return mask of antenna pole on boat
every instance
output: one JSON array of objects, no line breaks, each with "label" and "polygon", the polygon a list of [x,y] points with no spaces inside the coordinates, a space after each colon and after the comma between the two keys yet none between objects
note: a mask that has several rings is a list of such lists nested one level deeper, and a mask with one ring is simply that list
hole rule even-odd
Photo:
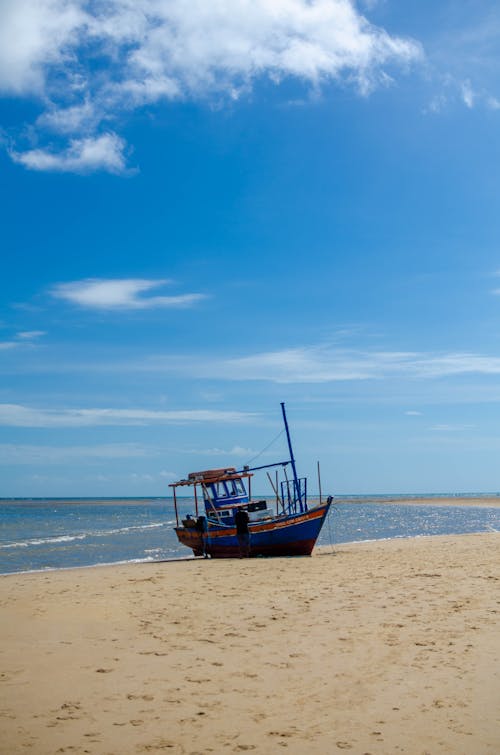
[{"label": "antenna pole on boat", "polygon": [[318,460],[317,465],[318,482],[319,492],[319,500],[321,506],[322,500],[322,495],[321,478],[320,467],[320,463]]},{"label": "antenna pole on boat", "polygon": [[281,402],[282,413],[285,427],[286,433],[290,456],[290,461],[292,466],[294,481],[296,495],[298,499],[301,510],[302,510],[302,502],[300,489],[300,485],[298,479],[293,452],[289,430],[285,409],[285,405],[284,402]]}]

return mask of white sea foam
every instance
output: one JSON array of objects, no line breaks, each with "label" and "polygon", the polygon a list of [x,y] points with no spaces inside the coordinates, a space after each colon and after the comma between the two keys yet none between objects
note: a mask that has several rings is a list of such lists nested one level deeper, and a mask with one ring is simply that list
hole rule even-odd
[{"label": "white sea foam", "polygon": [[196,560],[200,558],[193,555],[183,555],[181,556],[175,556],[168,558],[159,559],[150,556],[145,558],[137,558],[117,561],[68,566],[48,567],[37,569],[24,570],[12,572],[2,572],[0,576],[12,576],[20,574],[27,574],[42,573],[58,571],[70,571],[84,569],[89,569],[99,567],[105,567],[122,566],[130,564],[151,563],[171,563],[185,561]]},{"label": "white sea foam", "polygon": [[24,541],[1,544],[0,549],[4,549],[23,548],[32,546],[49,545],[60,543],[67,543],[94,537],[105,537],[109,535],[124,534],[128,532],[152,529],[163,527],[170,523],[158,522],[160,523],[152,523],[144,525],[136,525],[108,530],[99,530],[91,531],[69,535],[54,536],[46,538],[35,538]]}]

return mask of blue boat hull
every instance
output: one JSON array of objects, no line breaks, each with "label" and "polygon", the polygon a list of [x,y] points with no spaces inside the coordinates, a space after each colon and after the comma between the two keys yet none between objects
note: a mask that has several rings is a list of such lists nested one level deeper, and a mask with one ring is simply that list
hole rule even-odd
[{"label": "blue boat hull", "polygon": [[[255,523],[250,523],[250,539],[248,557],[310,555],[313,549],[329,510],[331,503],[327,502],[303,513],[281,516]],[[176,527],[175,531],[180,542],[193,550],[194,555],[199,556],[207,554],[213,558],[234,558],[240,556],[240,548],[235,528],[216,524],[210,522],[207,534],[203,534],[192,528]]]}]

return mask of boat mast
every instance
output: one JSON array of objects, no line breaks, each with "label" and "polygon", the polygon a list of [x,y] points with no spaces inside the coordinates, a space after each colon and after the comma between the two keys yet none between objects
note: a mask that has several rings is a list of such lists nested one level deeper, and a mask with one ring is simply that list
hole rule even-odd
[{"label": "boat mast", "polygon": [[299,502],[302,511],[302,501],[299,481],[298,479],[293,451],[291,441],[287,419],[285,410],[285,406],[284,402],[281,402],[282,413],[285,427],[288,445],[290,456],[290,460],[292,467],[294,482],[295,489],[295,493]]}]

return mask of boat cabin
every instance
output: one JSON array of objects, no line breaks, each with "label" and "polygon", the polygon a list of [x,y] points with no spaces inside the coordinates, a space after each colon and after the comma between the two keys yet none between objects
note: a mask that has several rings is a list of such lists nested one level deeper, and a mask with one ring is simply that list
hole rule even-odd
[{"label": "boat cabin", "polygon": [[[251,501],[251,482],[252,472],[238,471],[233,467],[228,468],[207,470],[190,473],[187,478],[172,484],[176,517],[178,522],[176,488],[186,486],[193,486],[195,503],[196,519],[189,516],[183,522],[184,526],[191,527],[196,526],[200,516],[201,501],[203,501],[203,508],[202,515],[211,521],[216,523],[230,526],[234,526],[234,516],[239,507],[247,510],[250,521],[259,521],[274,515],[265,500]],[[247,479],[248,491],[245,485]]]}]

